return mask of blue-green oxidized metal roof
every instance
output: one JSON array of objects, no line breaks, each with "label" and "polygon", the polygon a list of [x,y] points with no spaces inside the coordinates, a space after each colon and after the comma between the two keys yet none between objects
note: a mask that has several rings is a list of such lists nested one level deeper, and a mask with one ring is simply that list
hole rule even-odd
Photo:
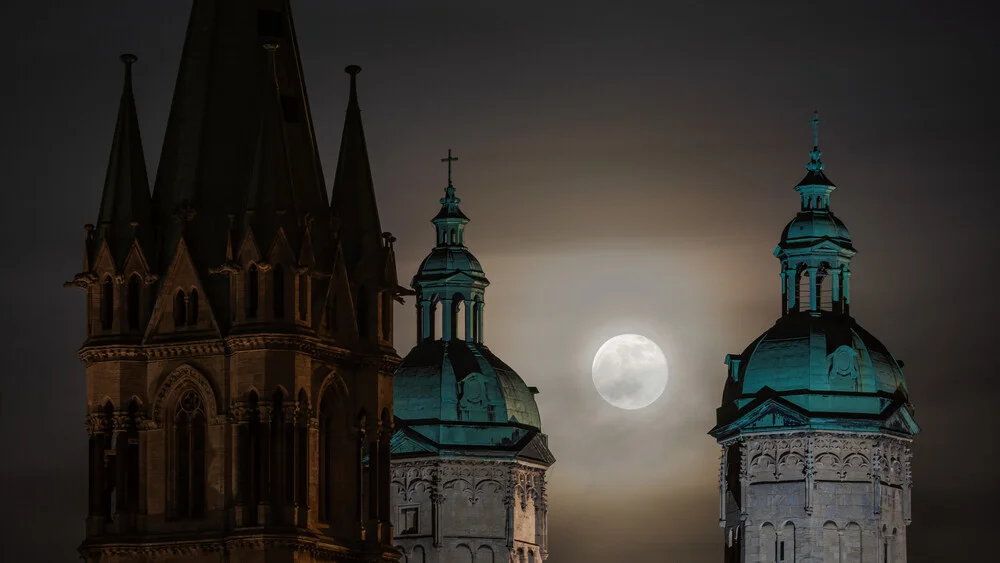
[{"label": "blue-green oxidized metal roof", "polygon": [[[785,413],[784,427],[803,426],[836,430],[887,430],[903,434],[914,434],[920,431],[913,421],[907,386],[901,365],[881,342],[861,327],[850,316],[822,312],[818,314],[801,313],[785,316],[747,347],[742,354],[727,356],[730,372],[725,385],[722,404],[717,413],[718,423],[711,433],[718,437],[733,432],[750,430],[765,409],[762,403],[771,402],[794,411],[796,416]],[[886,423],[895,416],[905,418],[904,422],[895,421],[896,428],[887,428]]]},{"label": "blue-green oxidized metal roof", "polygon": [[[394,412],[397,417],[406,421],[435,420],[450,422],[483,422],[541,428],[539,412],[535,401],[533,388],[528,387],[518,374],[489,350],[485,345],[459,340],[445,341],[436,340],[419,343],[405,357],[396,372],[394,382]],[[474,389],[482,395],[463,403],[465,382],[479,381]]]}]

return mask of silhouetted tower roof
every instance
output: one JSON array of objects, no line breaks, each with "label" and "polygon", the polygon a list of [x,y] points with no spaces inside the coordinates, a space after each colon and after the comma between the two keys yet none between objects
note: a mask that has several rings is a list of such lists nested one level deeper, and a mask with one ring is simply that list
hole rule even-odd
[{"label": "silhouetted tower roof", "polygon": [[120,270],[124,264],[134,239],[138,239],[144,251],[149,253],[153,232],[149,186],[132,86],[132,65],[137,59],[134,55],[126,54],[120,57],[125,66],[125,77],[98,219],[96,237],[91,249],[90,261],[96,257],[92,254],[99,251],[102,242],[106,241],[116,266]]},{"label": "silhouetted tower roof", "polygon": [[[295,214],[326,219],[328,207],[288,0],[194,0],[153,194],[154,208],[160,228],[158,262],[161,268],[171,261],[182,233],[198,269],[212,268],[224,262],[229,215],[243,216],[259,152],[259,139],[264,110],[274,112],[274,102],[263,99],[277,81],[282,116],[290,186],[294,192]],[[264,44],[279,44],[273,62],[261,54]]]},{"label": "silhouetted tower roof", "polygon": [[351,282],[355,284],[366,278],[382,278],[381,272],[385,264],[382,236],[372,176],[357,95],[357,76],[361,69],[358,65],[350,65],[345,70],[350,76],[350,95],[344,125],[337,167],[333,185],[331,200],[332,211],[335,216],[346,265]]},{"label": "silhouetted tower roof", "polygon": [[285,128],[280,99],[280,87],[277,81],[276,54],[279,48],[278,44],[268,44],[264,46],[269,67],[275,78],[270,84],[265,80],[263,86],[263,103],[252,174],[248,189],[246,204],[246,227],[251,230],[262,253],[266,253],[274,242],[280,229],[294,248],[298,248],[301,221],[296,221],[297,210],[285,134]]}]

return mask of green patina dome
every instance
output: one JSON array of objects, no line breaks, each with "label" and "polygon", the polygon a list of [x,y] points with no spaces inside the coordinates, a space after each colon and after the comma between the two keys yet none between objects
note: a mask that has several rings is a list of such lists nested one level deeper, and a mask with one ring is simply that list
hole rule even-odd
[{"label": "green patina dome", "polygon": [[516,372],[496,356],[484,344],[459,340],[433,340],[420,343],[409,352],[396,372],[394,383],[394,410],[396,417],[438,444],[469,446],[501,446],[516,442],[528,431],[541,429],[540,415],[534,397],[536,389],[527,386]]},{"label": "green patina dome", "polygon": [[852,243],[850,232],[844,223],[831,212],[825,213],[807,213],[798,213],[795,218],[787,224],[782,233],[780,244],[786,248],[799,244],[811,245],[815,241],[822,239],[829,239],[841,245],[850,247]]},{"label": "green patina dome", "polygon": [[480,262],[467,248],[458,246],[440,246],[433,249],[420,265],[414,279],[429,280],[445,278],[461,272],[479,278],[486,279]]},{"label": "green patina dome", "polygon": [[881,342],[857,324],[850,314],[851,260],[856,253],[848,228],[830,209],[830,195],[837,187],[825,176],[820,150],[814,145],[805,178],[795,187],[800,196],[800,210],[783,231],[774,254],[781,262],[782,317],[742,352],[725,357],[729,371],[712,435],[723,440],[742,433],[786,431],[805,428],[847,431],[885,432],[911,436],[920,430],[914,421],[901,361],[897,361]]},{"label": "green patina dome", "polygon": [[879,416],[895,398],[907,402],[908,390],[901,366],[883,344],[848,316],[822,313],[816,316],[808,314],[791,315],[784,317],[747,347],[741,355],[729,355],[730,377],[726,379],[720,416],[724,410],[734,415],[762,395],[777,395],[811,415]]}]

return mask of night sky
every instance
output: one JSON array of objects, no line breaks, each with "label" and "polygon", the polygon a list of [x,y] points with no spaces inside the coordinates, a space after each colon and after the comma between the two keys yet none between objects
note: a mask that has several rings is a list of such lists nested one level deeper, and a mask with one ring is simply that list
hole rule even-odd
[{"label": "night sky", "polygon": [[[450,147],[459,158],[453,174],[463,210],[472,220],[465,239],[493,282],[487,293],[485,342],[531,385],[538,386],[542,423],[558,461],[550,472],[550,563],[616,561],[720,562],[723,536],[717,524],[718,445],[705,433],[713,426],[725,376],[724,355],[741,351],[779,316],[779,263],[771,254],[783,227],[799,208],[794,186],[804,174],[814,108],[824,120],[819,136],[828,175],[838,186],[830,207],[848,224],[859,252],[853,263],[852,314],[904,362],[921,434],[915,439],[913,523],[908,532],[911,563],[951,560],[976,538],[991,539],[1000,492],[993,476],[998,458],[993,420],[1000,384],[992,354],[998,338],[996,183],[998,113],[988,99],[998,61],[997,14],[983,2],[861,1],[489,2],[294,0],[294,13],[325,176],[332,181],[348,88],[345,65],[360,64],[359,93],[384,229],[394,232],[400,281],[407,282],[434,241],[431,225],[447,176],[440,159]],[[84,223],[95,223],[121,87],[120,52],[136,53],[135,88],[150,176],[156,168],[191,2],[104,0],[97,2],[34,0],[4,10],[16,52],[4,58],[2,161],[5,203],[0,288],[4,299],[0,485],[0,558],[11,562],[73,561],[84,534],[86,467],[84,368],[75,355],[85,332],[83,292],[61,288],[83,264]],[[590,361],[604,339],[624,331],[647,335],[665,349],[672,372],[665,395],[646,409],[624,412],[601,401],[590,379]],[[415,340],[413,302],[397,310],[396,349],[404,355]]]}]

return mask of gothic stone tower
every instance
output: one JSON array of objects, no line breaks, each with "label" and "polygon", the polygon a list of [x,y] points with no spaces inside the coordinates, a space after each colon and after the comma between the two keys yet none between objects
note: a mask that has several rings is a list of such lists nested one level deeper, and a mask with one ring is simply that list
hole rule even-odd
[{"label": "gothic stone tower", "polygon": [[540,563],[547,555],[547,526],[546,469],[555,461],[547,446],[534,396],[538,389],[531,387],[484,345],[483,320],[487,279],[481,266],[464,244],[464,229],[469,220],[461,211],[450,176],[451,155],[449,150],[449,181],[439,214],[432,221],[436,228],[436,245],[422,263],[411,284],[417,295],[418,344],[405,357],[395,376],[396,431],[392,444],[392,480],[393,518],[396,542],[407,563]]},{"label": "gothic stone tower", "polygon": [[83,271],[70,283],[87,291],[87,330],[80,356],[86,366],[90,497],[83,556],[89,562],[265,561],[319,561],[397,561],[391,538],[388,458],[392,424],[392,374],[400,361],[393,347],[392,300],[399,295],[391,237],[381,232],[356,91],[357,67],[348,67],[351,89],[331,202],[326,195],[288,0],[194,0],[154,190],[150,195],[131,84],[132,56],[125,56],[126,77],[97,226],[88,226]]},{"label": "gothic stone tower", "polygon": [[716,427],[710,432],[722,446],[720,478],[720,526],[725,529],[726,562],[906,563],[906,531],[911,512],[910,441],[918,431],[901,365],[884,346],[850,316],[851,258],[856,254],[847,227],[830,210],[830,196],[836,186],[825,177],[816,132],[807,175],[796,188],[801,197],[800,211],[784,230],[774,255],[781,261],[782,315],[774,326],[750,344],[742,354],[727,355],[728,373]]}]

